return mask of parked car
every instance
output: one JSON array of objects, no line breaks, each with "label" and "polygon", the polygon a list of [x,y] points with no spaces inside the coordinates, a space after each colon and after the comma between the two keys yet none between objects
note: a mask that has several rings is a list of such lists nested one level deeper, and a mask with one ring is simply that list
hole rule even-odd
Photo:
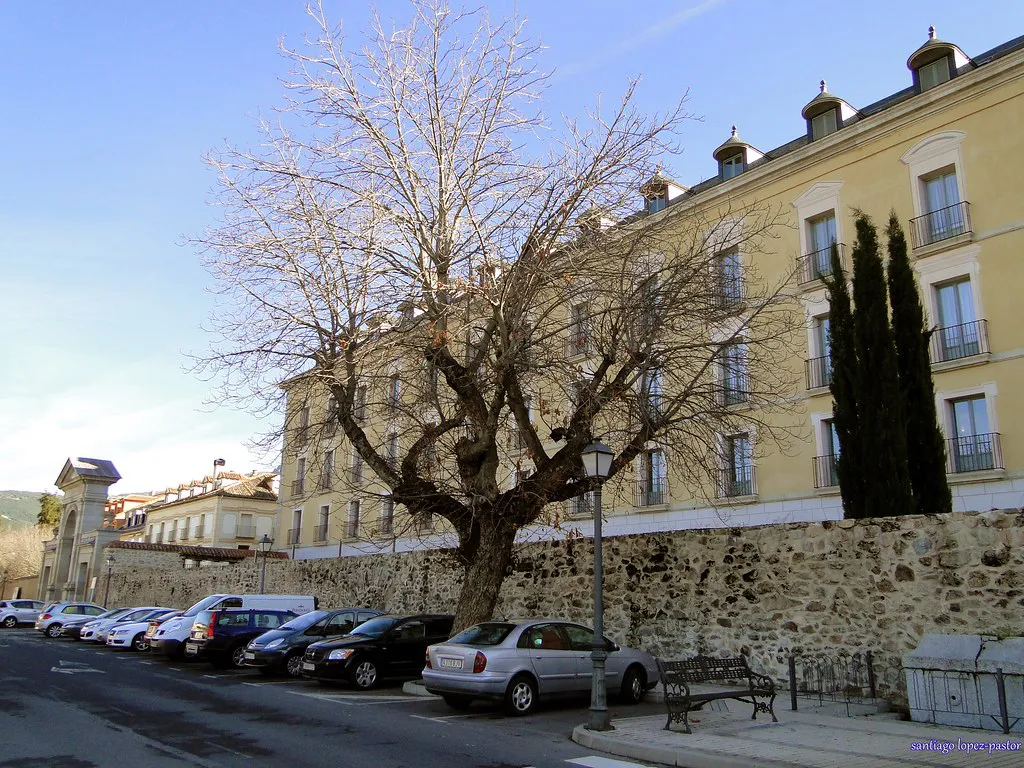
[{"label": "parked car", "polygon": [[450,634],[454,617],[450,615],[422,614],[410,616],[379,616],[356,627],[350,634],[340,638],[313,643],[307,648],[302,665],[303,674],[323,682],[343,680],[360,689],[371,689],[384,677],[412,679],[418,677],[423,666],[423,657],[428,646],[447,638]]},{"label": "parked car", "polygon": [[150,650],[146,633],[151,625],[157,626],[162,622],[181,615],[182,611],[169,609],[150,617],[140,620],[130,620],[112,627],[107,636],[106,645],[111,648],[125,648],[139,652]]},{"label": "parked car", "polygon": [[42,601],[15,599],[13,600],[0,600],[0,626],[7,628],[13,628],[20,624],[33,624],[44,605]]},{"label": "parked car", "polygon": [[292,611],[296,616],[317,609],[317,598],[311,595],[238,595],[216,594],[204,598],[189,608],[179,617],[165,622],[155,629],[149,637],[150,647],[169,658],[180,658],[184,657],[185,643],[189,638],[193,621],[198,613],[205,610],[220,609],[256,608]]},{"label": "parked car", "polygon": [[165,613],[171,610],[165,607],[149,606],[147,607],[136,607],[123,614],[114,618],[93,623],[82,629],[80,636],[82,640],[87,640],[98,643],[105,643],[110,630],[116,626],[127,623],[147,620],[159,614]]},{"label": "parked car", "polygon": [[64,638],[81,639],[81,632],[92,624],[101,621],[115,618],[131,610],[129,607],[107,610],[98,616],[83,616],[66,621],[62,626],[60,636]]},{"label": "parked car", "polygon": [[185,646],[185,656],[192,658],[205,658],[218,667],[243,667],[245,650],[249,642],[269,630],[278,628],[297,616],[296,612],[285,610],[253,609],[230,609],[224,610],[201,611],[195,618],[192,625],[190,637]]},{"label": "parked car", "polygon": [[104,613],[106,609],[95,604],[80,602],[54,602],[44,607],[35,622],[35,629],[44,633],[47,637],[56,638],[60,636],[63,624],[69,620],[85,616],[95,617]]},{"label": "parked car", "polygon": [[[488,622],[470,627],[443,643],[427,649],[422,677],[427,691],[442,696],[448,705],[456,709],[466,709],[475,698],[503,701],[509,714],[526,715],[533,711],[539,700],[580,695],[591,690],[593,629],[577,624],[550,618],[516,622]],[[622,703],[637,704],[659,679],[655,659],[646,652],[618,645],[605,638],[608,654],[605,667],[607,691],[618,694]]]},{"label": "parked car", "polygon": [[245,666],[256,668],[263,673],[285,672],[292,677],[302,677],[303,653],[310,644],[324,639],[348,634],[357,626],[374,617],[382,615],[381,611],[363,608],[347,608],[328,611],[323,610],[313,611],[293,619],[277,629],[269,631],[252,640],[245,650],[244,659]]}]

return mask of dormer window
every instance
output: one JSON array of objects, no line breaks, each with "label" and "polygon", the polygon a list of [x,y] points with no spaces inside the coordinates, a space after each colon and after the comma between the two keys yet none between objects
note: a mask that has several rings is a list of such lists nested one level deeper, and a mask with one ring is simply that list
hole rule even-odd
[{"label": "dormer window", "polygon": [[665,209],[671,201],[684,193],[686,188],[669,178],[663,175],[659,166],[654,175],[639,188],[644,200],[644,206],[646,213],[651,214],[659,212]]},{"label": "dormer window", "polygon": [[944,57],[920,67],[917,71],[921,90],[925,91],[950,80],[950,71],[948,58]]},{"label": "dormer window", "polygon": [[819,139],[824,137],[837,131],[837,125],[836,110],[832,109],[817,115],[811,118],[811,131],[813,139]]},{"label": "dormer window", "polygon": [[660,211],[667,207],[667,195],[662,194],[647,198],[646,203],[647,213],[655,213]]},{"label": "dormer window", "polygon": [[744,169],[744,161],[742,153],[738,153],[721,161],[721,170],[723,179],[727,180],[735,177],[742,173]]}]

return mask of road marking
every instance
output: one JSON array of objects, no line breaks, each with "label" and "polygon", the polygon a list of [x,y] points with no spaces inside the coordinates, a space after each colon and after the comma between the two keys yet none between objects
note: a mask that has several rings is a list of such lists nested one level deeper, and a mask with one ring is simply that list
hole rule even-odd
[{"label": "road marking", "polygon": [[205,743],[208,745],[243,758],[250,760],[254,759],[252,755],[237,751],[218,743],[214,741],[206,741]]},{"label": "road marking", "polygon": [[413,718],[421,719],[439,723],[442,724],[448,724],[448,720],[462,719],[478,717],[478,715],[471,714],[467,715],[454,715],[433,717],[417,715],[408,715]]},{"label": "road marking", "polygon": [[50,671],[64,674],[73,675],[79,673],[95,673],[106,674],[103,670],[92,668],[82,663],[60,660],[57,667],[51,667]]},{"label": "road marking", "polygon": [[241,684],[249,686],[259,687],[271,685],[287,685],[295,683],[297,681],[289,680],[282,681],[277,681],[255,682],[244,682]]},{"label": "road marking", "polygon": [[651,768],[643,764],[616,760],[598,756],[586,756],[581,758],[565,760],[566,762],[590,768]]}]

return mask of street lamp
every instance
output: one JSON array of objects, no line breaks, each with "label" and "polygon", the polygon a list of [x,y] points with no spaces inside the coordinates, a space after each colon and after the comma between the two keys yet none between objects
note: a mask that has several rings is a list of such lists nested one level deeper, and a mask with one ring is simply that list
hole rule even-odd
[{"label": "street lamp", "polygon": [[605,664],[608,654],[603,634],[603,574],[602,551],[602,484],[609,474],[614,454],[607,445],[597,441],[583,450],[581,457],[587,477],[596,478],[598,482],[594,490],[594,626],[592,652],[592,682],[590,716],[587,726],[588,730],[604,731],[612,729],[607,709],[607,698],[605,678]]},{"label": "street lamp", "polygon": [[257,543],[257,548],[262,556],[262,561],[260,581],[259,594],[264,594],[267,557],[273,545],[273,539],[266,534]]},{"label": "street lamp", "polygon": [[107,555],[105,562],[107,569],[107,577],[103,603],[103,607],[106,608],[108,600],[112,573],[112,568],[115,562],[115,558],[111,555]]},{"label": "street lamp", "polygon": [[8,569],[4,568],[2,575],[2,584],[0,584],[0,600],[4,599],[4,591],[5,591],[9,573]]}]

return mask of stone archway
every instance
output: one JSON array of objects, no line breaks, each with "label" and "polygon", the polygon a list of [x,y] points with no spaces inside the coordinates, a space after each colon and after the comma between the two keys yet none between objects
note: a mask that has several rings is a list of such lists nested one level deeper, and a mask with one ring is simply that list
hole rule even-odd
[{"label": "stone archway", "polygon": [[66,596],[64,592],[68,583],[72,581],[72,562],[78,523],[78,511],[75,504],[69,504],[58,530],[57,556],[55,574],[50,585],[54,590],[54,597]]}]

